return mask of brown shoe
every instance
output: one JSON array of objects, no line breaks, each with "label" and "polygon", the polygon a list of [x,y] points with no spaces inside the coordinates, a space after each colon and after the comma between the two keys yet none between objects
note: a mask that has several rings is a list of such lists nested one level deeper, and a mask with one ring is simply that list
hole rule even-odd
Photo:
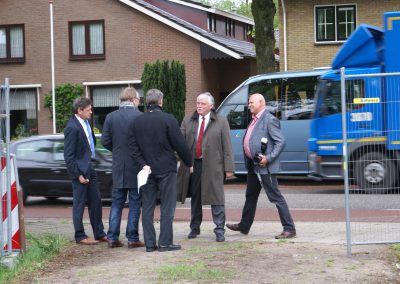
[{"label": "brown shoe", "polygon": [[134,248],[144,247],[145,246],[144,242],[138,241],[136,242],[128,242],[128,247],[129,249]]},{"label": "brown shoe", "polygon": [[124,245],[123,243],[118,240],[108,240],[108,247],[110,248],[123,247]]},{"label": "brown shoe", "polygon": [[102,242],[108,242],[107,236],[105,236],[99,239],[97,239],[97,241]]},{"label": "brown shoe", "polygon": [[239,224],[228,224],[230,223],[226,224],[226,227],[231,230],[234,231],[238,231],[243,234],[247,235],[248,233],[248,231],[241,230],[239,226]]},{"label": "brown shoe", "polygon": [[275,236],[275,239],[288,239],[296,237],[296,231],[284,231],[279,235]]},{"label": "brown shoe", "polygon": [[84,245],[95,245],[99,243],[99,241],[90,239],[91,238],[86,238],[84,239],[76,242],[79,244]]}]

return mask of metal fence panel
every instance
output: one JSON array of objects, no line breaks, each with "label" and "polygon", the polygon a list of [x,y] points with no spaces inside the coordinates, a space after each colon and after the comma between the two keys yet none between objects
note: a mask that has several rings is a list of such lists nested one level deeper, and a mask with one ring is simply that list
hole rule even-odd
[{"label": "metal fence panel", "polygon": [[362,244],[395,243],[400,242],[400,179],[399,175],[400,159],[400,73],[365,74],[347,75],[343,67],[341,85],[341,95],[343,138],[343,156],[345,179],[347,236],[349,252],[351,255],[351,245]]}]

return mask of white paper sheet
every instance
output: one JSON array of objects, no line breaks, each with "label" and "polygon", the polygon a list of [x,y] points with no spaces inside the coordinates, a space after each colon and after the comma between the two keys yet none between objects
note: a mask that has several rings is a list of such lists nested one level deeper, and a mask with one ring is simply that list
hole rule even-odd
[{"label": "white paper sheet", "polygon": [[145,185],[147,183],[148,177],[150,173],[151,172],[143,169],[138,173],[137,177],[138,189],[138,193],[139,193],[141,186]]}]

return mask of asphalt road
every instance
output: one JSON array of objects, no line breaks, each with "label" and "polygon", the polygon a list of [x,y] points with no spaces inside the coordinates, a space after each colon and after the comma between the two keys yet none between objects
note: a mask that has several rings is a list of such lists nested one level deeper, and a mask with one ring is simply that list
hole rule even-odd
[{"label": "asphalt road", "polygon": [[[300,221],[345,221],[345,199],[343,183],[333,181],[321,183],[302,179],[280,179],[280,188],[286,199],[291,210],[294,219]],[[383,195],[351,193],[350,198],[351,211],[352,216],[365,218],[376,217],[391,218],[400,219],[400,194],[381,194]],[[25,207],[25,217],[45,218],[46,217],[71,217],[72,198],[62,198],[50,201],[44,198],[36,197],[29,197],[27,205]],[[245,182],[239,178],[226,182],[225,189],[227,220],[240,220],[241,212],[245,199]],[[279,218],[275,206],[268,201],[266,194],[262,192],[260,196],[257,209],[256,220],[268,221],[272,220],[276,222]],[[178,203],[175,218],[177,220],[185,221],[190,220],[190,199],[184,204]],[[103,208],[103,217],[108,217],[111,201],[105,201]],[[210,206],[204,206],[204,220],[211,220]],[[126,218],[128,210],[124,210],[123,216]],[[156,215],[160,213],[157,210]]]}]

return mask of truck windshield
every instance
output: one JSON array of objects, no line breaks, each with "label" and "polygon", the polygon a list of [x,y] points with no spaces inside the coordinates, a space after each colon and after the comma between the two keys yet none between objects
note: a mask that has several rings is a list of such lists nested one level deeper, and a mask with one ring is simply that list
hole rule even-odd
[{"label": "truck windshield", "polygon": [[[336,114],[341,112],[341,86],[339,81],[328,80],[324,79],[325,80],[320,80],[320,82],[317,94],[318,98],[318,102],[316,108],[321,110],[315,112],[316,116],[324,116]],[[346,83],[346,110],[350,111],[361,107],[361,105],[357,105],[353,103],[354,98],[364,98],[364,80],[347,80]]]}]

